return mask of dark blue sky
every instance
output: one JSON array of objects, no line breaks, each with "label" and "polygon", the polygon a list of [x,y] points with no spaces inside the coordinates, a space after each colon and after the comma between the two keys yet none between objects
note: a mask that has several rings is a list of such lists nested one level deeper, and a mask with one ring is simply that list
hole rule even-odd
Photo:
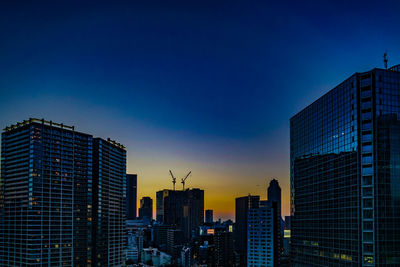
[{"label": "dark blue sky", "polygon": [[[290,1],[131,1],[116,3],[82,2],[3,1],[0,5],[0,126],[2,127],[29,117],[40,117],[75,125],[79,130],[118,140],[128,146],[128,171],[139,173],[139,196],[149,193],[152,198],[156,189],[169,186],[168,169],[173,168],[182,173],[190,169],[194,170],[191,185],[206,188],[206,207],[215,209],[221,217],[230,217],[236,196],[255,192],[265,197],[266,181],[276,175],[283,186],[285,208],[284,213],[288,213],[289,157],[289,145],[288,122],[290,117],[353,73],[383,66],[382,55],[387,50],[389,54],[389,65],[400,64],[400,1]],[[229,184],[223,194],[217,190]]]}]

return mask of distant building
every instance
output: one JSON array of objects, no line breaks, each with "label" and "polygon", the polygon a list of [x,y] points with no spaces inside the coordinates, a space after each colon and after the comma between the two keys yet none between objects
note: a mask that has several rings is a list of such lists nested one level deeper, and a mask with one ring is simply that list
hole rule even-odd
[{"label": "distant building", "polygon": [[215,231],[213,238],[214,236],[215,256],[214,254],[215,262],[216,266],[222,266],[227,267],[234,266],[235,261],[234,256],[233,238],[233,234],[232,232],[224,231]]},{"label": "distant building", "polygon": [[290,119],[291,177],[291,256],[292,266],[400,266],[400,173],[399,169],[400,139],[400,65],[387,69],[374,69],[366,72],[354,74]]},{"label": "distant building", "polygon": [[167,232],[167,253],[172,256],[173,260],[174,259],[180,258],[180,256],[184,241],[184,235],[182,230],[178,229],[169,229]]},{"label": "distant building", "polygon": [[185,191],[177,190],[164,190],[156,192],[157,221],[158,221],[177,229],[181,229],[184,233],[185,240],[187,240],[198,234],[198,228],[204,221],[204,191],[199,189],[186,189]]},{"label": "distant building", "polygon": [[154,224],[152,228],[153,234],[152,233],[153,238],[153,242],[156,247],[163,251],[166,251],[167,243],[167,233],[169,229],[172,229],[172,227],[168,225],[162,224]]},{"label": "distant building", "polygon": [[213,210],[205,210],[205,222],[208,223],[213,223]]},{"label": "distant building", "polygon": [[140,200],[139,217],[141,219],[146,218],[151,221],[153,217],[153,200],[149,197],[144,197]]},{"label": "distant building", "polygon": [[276,206],[274,207],[272,201],[261,201],[259,207],[249,209],[248,222],[248,231],[247,254],[247,267],[270,267],[279,266],[274,258],[276,254],[274,248],[274,224],[276,223],[275,212]]},{"label": "distant building", "polygon": [[273,231],[273,235],[274,239],[273,238],[274,255],[273,260],[274,258],[274,266],[280,265],[280,259],[283,252],[283,232],[281,228],[282,223],[281,210],[281,189],[279,183],[276,179],[272,179],[269,184],[267,197],[270,203],[274,212],[273,216],[275,220],[273,227],[274,227]]},{"label": "distant building", "polygon": [[126,186],[126,216],[127,220],[131,220],[136,219],[137,211],[137,174],[127,174],[126,177],[127,181]]},{"label": "distant building", "polygon": [[235,231],[234,239],[235,249],[240,256],[240,266],[246,266],[247,262],[247,229],[248,221],[247,221],[249,209],[252,208],[258,208],[259,204],[260,196],[254,196],[248,195],[248,196],[236,198],[235,205]]}]

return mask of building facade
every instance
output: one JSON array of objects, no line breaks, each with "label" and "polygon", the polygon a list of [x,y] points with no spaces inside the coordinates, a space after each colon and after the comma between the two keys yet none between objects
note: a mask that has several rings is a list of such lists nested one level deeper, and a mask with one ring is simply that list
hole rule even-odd
[{"label": "building facade", "polygon": [[156,205],[157,209],[156,213],[157,221],[170,226],[176,229],[180,229],[183,231],[185,240],[188,240],[198,234],[198,228],[204,221],[204,190],[193,188],[195,189],[177,190],[161,190],[156,193]]},{"label": "building facade", "polygon": [[240,258],[240,266],[247,266],[247,239],[248,215],[249,209],[254,208],[259,208],[260,196],[247,196],[236,198],[235,203],[235,223],[234,238],[235,250],[238,254]]},{"label": "building facade", "polygon": [[92,248],[91,232],[92,206],[92,150],[93,140],[91,136],[83,133],[76,132],[72,127],[43,120],[31,119],[6,128],[2,134],[2,147],[0,215],[0,266],[7,266],[85,266],[90,265]]},{"label": "building facade", "polygon": [[274,207],[272,201],[261,201],[259,207],[255,208],[250,208],[248,212],[248,220],[247,237],[248,235],[247,244],[247,267],[270,267],[279,266],[276,259],[274,241],[276,238],[274,234],[276,219],[275,215],[276,206]]},{"label": "building facade", "polygon": [[292,265],[297,266],[400,266],[400,172],[398,167],[400,150],[400,66],[388,70],[376,69],[363,73],[356,73],[299,113],[292,117],[290,122],[291,150],[291,225]]},{"label": "building facade", "polygon": [[125,249],[127,241],[125,228],[126,214],[126,151],[124,146],[109,139],[105,140],[99,138],[95,138],[93,147],[94,151],[93,190],[94,197],[93,200],[93,239],[94,241],[92,262],[94,266],[122,266],[125,262]]},{"label": "building facade", "polygon": [[136,219],[137,211],[137,174],[126,174],[126,216],[128,220],[132,220]]}]

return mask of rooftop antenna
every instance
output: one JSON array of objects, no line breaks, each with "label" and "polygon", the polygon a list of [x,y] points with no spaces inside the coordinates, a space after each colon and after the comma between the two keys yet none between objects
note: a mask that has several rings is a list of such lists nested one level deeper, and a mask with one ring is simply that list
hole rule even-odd
[{"label": "rooftop antenna", "polygon": [[171,170],[169,170],[171,177],[172,177],[173,189],[175,191],[176,178],[174,176]]},{"label": "rooftop antenna", "polygon": [[181,182],[183,186],[183,192],[185,189],[185,181],[189,176],[191,174],[191,170],[185,177],[181,179]]},{"label": "rooftop antenna", "polygon": [[385,52],[383,57],[384,61],[384,64],[386,70],[388,67],[388,61],[387,52]]}]

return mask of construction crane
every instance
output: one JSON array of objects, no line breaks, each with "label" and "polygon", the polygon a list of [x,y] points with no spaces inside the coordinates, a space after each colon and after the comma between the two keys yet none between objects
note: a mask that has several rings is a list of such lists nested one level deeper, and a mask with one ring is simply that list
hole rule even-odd
[{"label": "construction crane", "polygon": [[191,173],[191,170],[185,177],[181,179],[181,182],[183,186],[183,192],[185,189],[185,182],[187,178],[188,178]]},{"label": "construction crane", "polygon": [[173,189],[175,191],[176,178],[174,176],[171,170],[169,170],[171,177],[172,177]]}]

